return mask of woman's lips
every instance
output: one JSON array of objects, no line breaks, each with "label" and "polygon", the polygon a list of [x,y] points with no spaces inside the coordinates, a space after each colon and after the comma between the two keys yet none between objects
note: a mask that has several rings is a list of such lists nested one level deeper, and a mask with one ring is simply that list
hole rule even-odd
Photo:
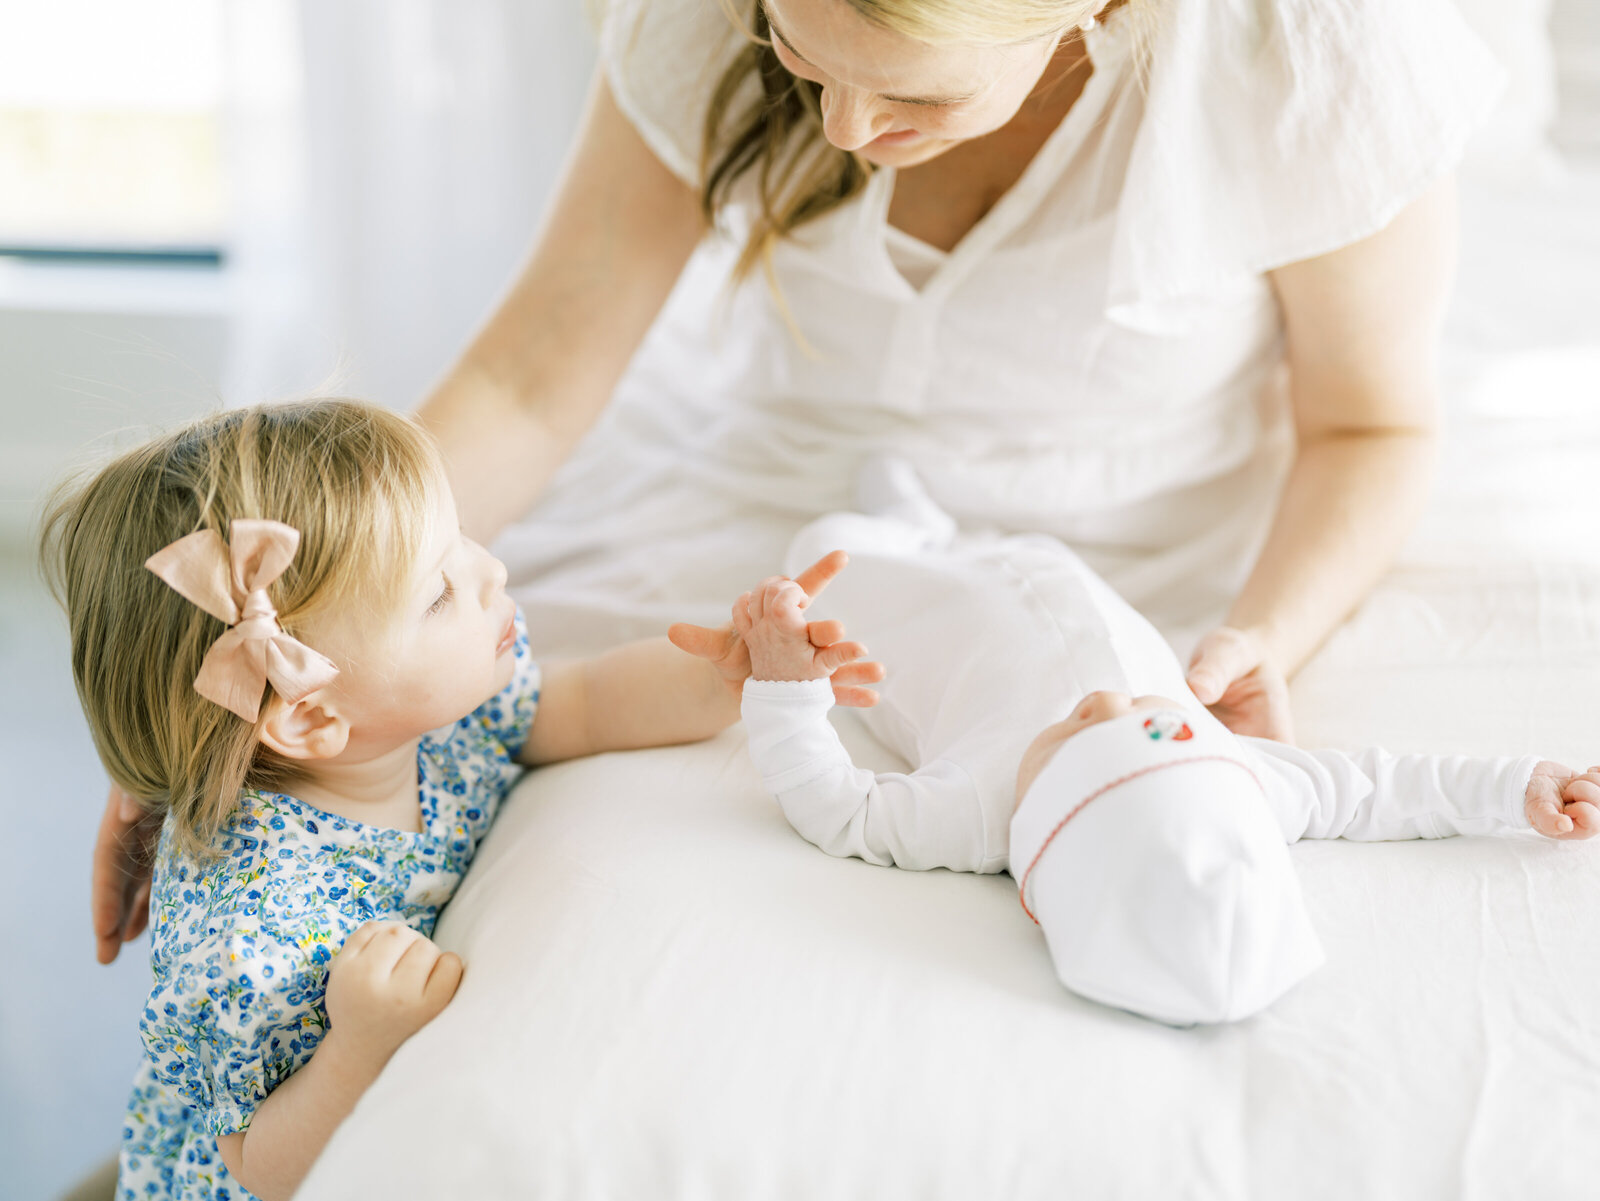
[{"label": "woman's lips", "polygon": [[882,146],[889,146],[901,144],[917,139],[922,135],[915,129],[887,133],[879,136],[872,141],[869,145]]}]

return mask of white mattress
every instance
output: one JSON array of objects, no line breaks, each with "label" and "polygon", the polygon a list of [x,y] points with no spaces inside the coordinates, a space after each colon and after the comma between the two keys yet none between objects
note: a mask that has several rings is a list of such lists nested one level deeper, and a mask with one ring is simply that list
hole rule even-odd
[{"label": "white mattress", "polygon": [[[1600,1193],[1600,844],[1551,844],[1530,836],[1401,844],[1300,843],[1293,850],[1330,962],[1262,1016],[1234,1027],[1177,1031],[1077,1000],[1057,986],[1039,934],[1019,910],[1010,878],[895,871],[827,857],[796,837],[761,791],[737,727],[706,744],[572,762],[533,773],[516,792],[436,933],[469,963],[462,989],[446,1013],[405,1046],[338,1133],[300,1193],[301,1201],[363,1197],[788,1199],[1089,1198],[1567,1199]],[[1600,167],[1583,168],[1552,196],[1468,195],[1463,273],[1447,346],[1452,417],[1439,496],[1398,568],[1297,679],[1293,692],[1303,744],[1490,753],[1540,752],[1581,766],[1600,761],[1600,189]],[[889,767],[884,752],[847,727],[861,762]]]}]

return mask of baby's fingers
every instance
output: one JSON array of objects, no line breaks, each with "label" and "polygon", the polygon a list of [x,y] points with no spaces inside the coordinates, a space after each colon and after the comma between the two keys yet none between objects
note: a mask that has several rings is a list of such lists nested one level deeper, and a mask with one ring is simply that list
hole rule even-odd
[{"label": "baby's fingers", "polygon": [[820,650],[815,654],[814,663],[821,669],[833,673],[837,669],[854,660],[862,658],[867,654],[866,646],[858,642],[838,642]]},{"label": "baby's fingers", "polygon": [[1566,805],[1565,815],[1575,827],[1567,836],[1572,839],[1588,839],[1600,833],[1600,808],[1584,800]]},{"label": "baby's fingers", "polygon": [[807,623],[808,638],[812,645],[821,648],[829,646],[842,640],[845,633],[843,623],[837,620],[826,620]]},{"label": "baby's fingers", "polygon": [[1571,831],[1573,824],[1572,820],[1563,814],[1559,802],[1552,797],[1544,796],[1528,804],[1527,811],[1530,822],[1538,832],[1548,837],[1557,838]]},{"label": "baby's fingers", "polygon": [[1569,782],[1563,792],[1563,799],[1569,802],[1584,802],[1600,808],[1600,782],[1586,774],[1575,778]]}]

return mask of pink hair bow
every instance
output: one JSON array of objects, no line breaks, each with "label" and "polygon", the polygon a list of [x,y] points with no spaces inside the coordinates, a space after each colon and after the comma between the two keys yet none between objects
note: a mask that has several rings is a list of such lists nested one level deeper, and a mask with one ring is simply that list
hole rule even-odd
[{"label": "pink hair bow", "polygon": [[144,565],[184,597],[231,627],[209,648],[193,686],[202,695],[252,723],[257,719],[264,687],[268,681],[290,705],[332,680],[339,671],[330,660],[283,632],[265,589],[284,572],[297,551],[300,535],[292,526],[269,520],[238,519],[231,522],[229,543],[210,528],[185,536],[150,557]]}]

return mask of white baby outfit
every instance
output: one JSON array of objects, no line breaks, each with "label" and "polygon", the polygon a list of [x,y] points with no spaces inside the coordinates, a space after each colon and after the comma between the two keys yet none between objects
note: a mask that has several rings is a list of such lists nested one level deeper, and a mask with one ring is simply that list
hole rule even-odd
[{"label": "white baby outfit", "polygon": [[[727,598],[768,572],[801,524],[850,506],[855,468],[875,451],[909,459],[938,503],[964,527],[1053,533],[1180,643],[1220,617],[1254,559],[1284,464],[1281,315],[1266,271],[1370,236],[1450,168],[1499,87],[1499,69],[1447,0],[1140,0],[1157,24],[1149,43],[1148,91],[1135,75],[1133,6],[1109,14],[1086,34],[1092,72],[1079,98],[1016,183],[949,254],[888,226],[897,172],[878,169],[864,192],[779,245],[772,266],[808,350],[796,343],[761,274],[727,294],[726,276],[747,221],[747,189],[700,248],[601,421],[530,519],[500,542],[520,599],[596,644],[684,619],[718,620]],[[739,39],[719,0],[606,0],[600,60],[618,104],[662,161],[685,181],[696,182],[708,97]]]},{"label": "white baby outfit", "polygon": [[[807,612],[810,619],[836,618],[890,670],[877,705],[861,715],[876,737],[915,768],[909,773],[875,773],[854,765],[826,717],[834,701],[829,682],[747,681],[742,704],[750,751],[764,782],[797,832],[830,854],[908,868],[992,872],[1019,868],[1011,857],[1020,829],[1031,860],[1048,828],[1088,794],[1063,785],[1046,801],[1031,790],[1013,828],[1016,775],[1023,751],[1043,728],[1068,716],[1086,693],[1100,689],[1181,701],[1187,720],[1209,737],[1226,741],[1259,781],[1257,827],[1273,833],[1271,853],[1254,837],[1251,863],[1278,876],[1255,896],[1267,907],[1300,906],[1284,846],[1303,837],[1372,840],[1429,838],[1527,828],[1522,798],[1537,757],[1487,759],[1305,749],[1226,733],[1192,696],[1175,656],[1158,632],[1062,544],[1045,536],[954,535],[926,519],[926,507],[911,519],[846,513],[827,516],[799,532],[784,566],[790,575],[834,548],[851,552],[851,563]],[[1265,939],[1266,950],[1251,962],[1197,964],[1206,979],[1152,988],[1148,971],[1164,951],[1097,962],[1099,986],[1085,987],[1073,964],[1058,964],[1063,980],[1085,994],[1172,1022],[1232,1020],[1262,1007],[1321,961],[1307,924]],[[1091,805],[1064,846],[1079,859],[1114,858],[1169,822],[1124,824],[1113,793]],[[1107,926],[1094,915],[1112,908],[1137,916],[1144,901],[1131,865],[1120,881],[1102,882],[1095,907],[1071,909],[1069,919],[1089,933]],[[1208,899],[1196,892],[1169,907],[1239,906],[1241,893]],[[1181,837],[1168,840],[1166,865],[1188,853]],[[1237,987],[1238,972],[1261,981],[1247,990]],[[1253,920],[1245,905],[1228,928]]]}]

